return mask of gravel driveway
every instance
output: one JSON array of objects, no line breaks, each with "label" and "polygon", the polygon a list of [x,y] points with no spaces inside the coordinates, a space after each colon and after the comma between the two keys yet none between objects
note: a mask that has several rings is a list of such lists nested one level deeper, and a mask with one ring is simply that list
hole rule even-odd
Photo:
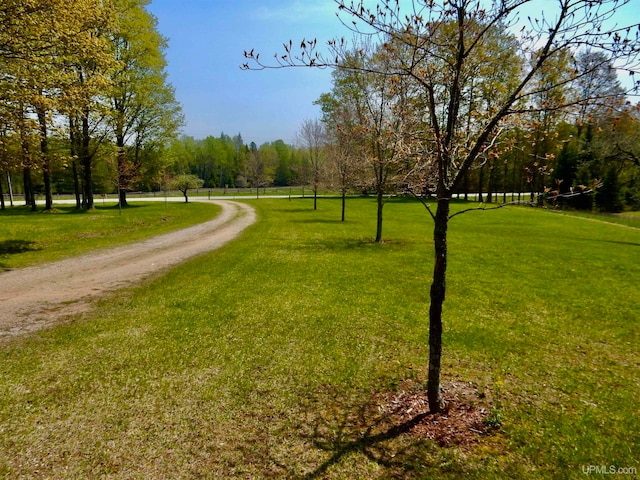
[{"label": "gravel driveway", "polygon": [[0,340],[52,326],[70,316],[90,309],[92,301],[101,295],[139,282],[145,278],[163,271],[192,257],[220,247],[237,236],[256,220],[255,211],[248,205],[230,201],[212,201],[222,207],[222,211],[214,220],[174,232],[154,237],[141,242],[98,251],[52,263],[0,273]]}]

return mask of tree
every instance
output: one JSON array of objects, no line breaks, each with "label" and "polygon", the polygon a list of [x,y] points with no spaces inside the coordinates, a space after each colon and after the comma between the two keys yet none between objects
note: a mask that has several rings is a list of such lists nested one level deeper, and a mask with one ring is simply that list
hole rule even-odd
[{"label": "tree", "polygon": [[[351,142],[350,150],[354,151],[357,144],[357,156],[363,163],[363,170],[369,170],[369,176],[363,177],[364,190],[373,189],[376,195],[377,215],[375,242],[382,242],[383,210],[388,194],[394,193],[403,180],[407,158],[402,156],[402,139],[401,126],[405,116],[401,112],[405,98],[402,94],[403,85],[398,76],[392,75],[379,76],[371,73],[387,60],[385,56],[373,50],[371,44],[365,43],[358,49],[346,54],[340,69],[334,72],[334,87],[332,93],[323,95],[317,102],[323,107],[324,120],[341,139],[342,147]],[[341,156],[343,163],[347,158]]]},{"label": "tree", "polygon": [[111,36],[115,57],[118,62],[118,67],[111,76],[112,82],[109,97],[111,107],[109,123],[114,135],[117,149],[117,163],[119,202],[121,206],[126,206],[126,191],[135,181],[140,173],[143,147],[146,143],[162,143],[174,136],[178,128],[183,122],[179,106],[174,97],[174,93],[166,78],[164,51],[166,47],[166,40],[156,31],[156,20],[145,8],[149,0],[118,0],[116,4],[122,19],[117,29]]},{"label": "tree", "polygon": [[[604,52],[618,70],[635,71],[640,50],[637,24],[626,24],[610,27],[609,20],[612,14],[630,0],[558,0],[554,9],[547,8],[541,17],[521,26],[517,36],[511,33],[523,6],[533,3],[528,0],[503,0],[487,6],[471,0],[411,1],[409,5],[392,0],[381,1],[375,8],[367,8],[364,2],[337,0],[338,9],[353,18],[355,34],[378,36],[379,43],[395,61],[374,72],[380,76],[399,75],[415,84],[426,112],[423,124],[410,125],[408,132],[414,140],[412,150],[421,156],[420,171],[422,182],[436,198],[435,212],[426,204],[434,222],[433,239],[435,259],[430,295],[429,326],[429,366],[427,392],[431,412],[442,411],[445,405],[440,390],[442,343],[442,311],[446,290],[447,254],[447,233],[450,220],[460,213],[450,214],[450,203],[453,192],[472,166],[501,148],[501,132],[509,119],[536,109],[549,110],[570,109],[597,101],[598,93],[581,94],[570,100],[564,98],[556,104],[534,106],[530,99],[541,89],[533,79],[547,65],[562,55],[588,50]],[[340,59],[346,48],[345,40],[329,41],[329,51],[325,54],[317,50],[317,41],[301,42],[301,53],[293,52],[293,43],[285,44],[285,52],[277,57],[276,65],[265,65],[253,50],[245,52],[246,68],[277,68],[299,66],[341,67]],[[474,77],[478,61],[485,62],[497,71],[503,66],[502,50],[493,50],[491,36],[504,36],[508,57],[522,59],[521,72],[508,82],[498,84]],[[488,105],[470,101],[472,92],[482,88],[493,92]],[[566,80],[574,80],[586,72],[573,71],[569,79],[542,87],[548,92],[564,88]]]},{"label": "tree", "polygon": [[[25,166],[25,183],[31,199],[31,172],[42,171],[47,210],[52,207],[52,157],[49,150],[49,136],[52,129],[57,126],[54,115],[78,107],[80,103],[105,85],[100,76],[95,76],[90,82],[86,76],[82,79],[83,87],[78,89],[78,70],[83,64],[86,72],[90,70],[104,72],[114,63],[109,54],[108,45],[101,33],[115,25],[115,18],[109,2],[98,0],[81,0],[70,2],[62,0],[18,2],[11,0],[4,3],[0,9],[0,56],[3,60],[0,70],[0,88],[2,101],[13,113],[13,131],[21,130],[21,135],[26,139],[30,134],[25,128],[35,129],[39,137],[39,154]],[[35,156],[35,150],[31,149],[29,156]]]},{"label": "tree", "polygon": [[298,144],[308,152],[309,164],[311,168],[311,177],[314,201],[312,209],[317,210],[317,199],[318,189],[321,181],[322,165],[324,158],[323,148],[326,142],[326,135],[324,127],[321,121],[308,119],[303,122],[297,135]]},{"label": "tree", "polygon": [[193,189],[201,188],[205,182],[195,175],[187,174],[181,174],[183,175],[178,175],[169,180],[168,184],[170,189],[175,189],[181,191],[183,194],[185,199],[185,203],[188,203],[188,190]]},{"label": "tree", "polygon": [[272,180],[277,162],[277,154],[274,148],[268,144],[263,144],[259,149],[254,142],[251,142],[247,159],[245,165],[245,169],[246,175],[252,187],[256,189],[256,197],[259,197],[259,189],[267,186]]}]

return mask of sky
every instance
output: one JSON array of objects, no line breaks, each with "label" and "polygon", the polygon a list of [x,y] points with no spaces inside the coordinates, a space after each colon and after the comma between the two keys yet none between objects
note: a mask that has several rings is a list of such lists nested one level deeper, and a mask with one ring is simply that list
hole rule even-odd
[{"label": "sky", "polygon": [[169,81],[175,89],[177,100],[181,103],[186,120],[182,133],[197,138],[226,134],[232,136],[240,133],[245,143],[254,142],[258,145],[280,139],[291,144],[304,121],[321,117],[320,108],[312,103],[322,94],[331,90],[331,71],[314,68],[290,68],[281,70],[241,71],[240,65],[246,62],[242,51],[254,49],[265,59],[282,52],[282,44],[291,40],[299,45],[302,38],[317,38],[319,43],[344,35],[344,28],[337,19],[335,3],[331,0],[153,0],[147,8],[158,20],[158,31],[168,39],[169,47],[165,53],[168,64]]},{"label": "sky", "polygon": [[[334,0],[151,0],[148,10],[158,19],[158,31],[168,39],[167,58],[169,81],[175,89],[177,99],[182,106],[186,121],[181,133],[198,138],[226,134],[232,136],[240,133],[245,143],[254,142],[258,145],[280,139],[290,144],[295,143],[296,134],[304,121],[320,118],[320,108],[312,103],[323,93],[329,92],[332,86],[330,69],[304,68],[289,68],[276,70],[242,71],[240,65],[246,62],[242,52],[253,49],[265,60],[272,60],[274,54],[283,52],[282,44],[291,40],[298,46],[303,38],[310,39],[317,38],[319,47],[331,39],[351,35],[336,16],[337,8]],[[531,3],[531,16],[538,16],[542,10],[553,11],[558,0],[539,0]],[[619,16],[637,17],[639,0],[632,0]]]}]

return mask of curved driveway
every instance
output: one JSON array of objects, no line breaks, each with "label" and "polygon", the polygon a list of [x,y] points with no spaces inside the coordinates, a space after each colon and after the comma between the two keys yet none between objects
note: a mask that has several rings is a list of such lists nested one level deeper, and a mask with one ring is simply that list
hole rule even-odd
[{"label": "curved driveway", "polygon": [[104,293],[137,283],[152,274],[163,271],[192,257],[220,247],[237,236],[256,219],[255,211],[248,205],[230,201],[212,201],[222,207],[222,211],[214,220],[132,244],[94,252],[52,263],[0,273],[0,339],[34,331],[51,326],[67,317],[89,309],[92,300]]}]

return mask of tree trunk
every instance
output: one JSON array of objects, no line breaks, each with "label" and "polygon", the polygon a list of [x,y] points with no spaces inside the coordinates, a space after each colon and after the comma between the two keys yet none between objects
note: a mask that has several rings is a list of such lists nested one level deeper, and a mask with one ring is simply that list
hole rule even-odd
[{"label": "tree trunk", "polygon": [[0,208],[1,210],[5,210],[6,209],[4,197],[4,194],[2,186],[2,181],[0,178]]},{"label": "tree trunk", "polygon": [[383,214],[383,210],[384,202],[383,193],[380,189],[377,193],[377,217],[376,236],[375,241],[378,243],[382,243],[382,236]]},{"label": "tree trunk", "polygon": [[90,210],[94,208],[94,202],[92,184],[92,156],[89,151],[90,142],[89,115],[87,111],[82,119],[81,157],[83,178],[84,202],[86,209]]},{"label": "tree trunk", "polygon": [[507,187],[508,167],[508,162],[504,161],[503,181],[503,203],[507,203]]},{"label": "tree trunk", "polygon": [[12,185],[11,176],[10,172],[7,171],[6,175],[8,192],[10,205],[12,208],[14,205],[14,201]]},{"label": "tree trunk", "polygon": [[77,163],[74,159],[72,162],[72,172],[74,187],[74,192],[76,203],[76,209],[82,209],[81,195],[81,191],[80,187],[78,171],[77,167]]},{"label": "tree trunk", "polygon": [[341,221],[344,222],[345,220],[346,200],[346,191],[344,188],[342,191],[341,216]]},{"label": "tree trunk", "polygon": [[51,169],[48,144],[48,135],[46,121],[46,115],[45,111],[38,107],[37,114],[40,132],[40,149],[42,156],[43,164],[43,177],[45,197],[45,210],[52,210],[53,208],[52,188],[51,181]]},{"label": "tree trunk", "polygon": [[31,174],[31,169],[28,167],[24,167],[23,171],[24,187],[25,202],[25,206],[30,206],[32,211],[37,211],[37,206],[33,186]]},{"label": "tree trunk", "polygon": [[478,186],[478,201],[482,203],[483,201],[483,193],[484,173],[484,165],[482,165],[480,169],[479,175]]},{"label": "tree trunk", "polygon": [[182,191],[183,194],[185,199],[185,203],[188,203],[188,197],[187,190]]},{"label": "tree trunk", "polygon": [[73,116],[69,116],[69,128],[70,152],[72,159],[72,172],[74,188],[74,192],[76,203],[76,209],[82,209],[81,193],[76,157],[79,150],[77,144],[78,136],[76,130],[76,122]]},{"label": "tree trunk", "polygon": [[116,141],[116,145],[118,150],[117,165],[118,175],[117,179],[118,185],[117,185],[119,200],[119,207],[128,207],[126,195],[126,187],[128,183],[126,162],[126,158],[124,140],[124,136],[118,134]]},{"label": "tree trunk", "polygon": [[317,189],[314,188],[314,211],[317,210]]},{"label": "tree trunk", "polygon": [[487,203],[492,203],[493,201],[493,192],[494,176],[495,174],[493,162],[489,164],[489,168],[488,189],[487,192]]},{"label": "tree trunk", "polygon": [[442,344],[442,309],[445,298],[446,286],[447,244],[447,231],[449,218],[450,200],[446,194],[444,198],[439,198],[434,223],[434,235],[435,259],[432,284],[430,292],[429,331],[429,361],[427,395],[431,412],[441,412],[445,406],[440,389],[440,379]]}]

